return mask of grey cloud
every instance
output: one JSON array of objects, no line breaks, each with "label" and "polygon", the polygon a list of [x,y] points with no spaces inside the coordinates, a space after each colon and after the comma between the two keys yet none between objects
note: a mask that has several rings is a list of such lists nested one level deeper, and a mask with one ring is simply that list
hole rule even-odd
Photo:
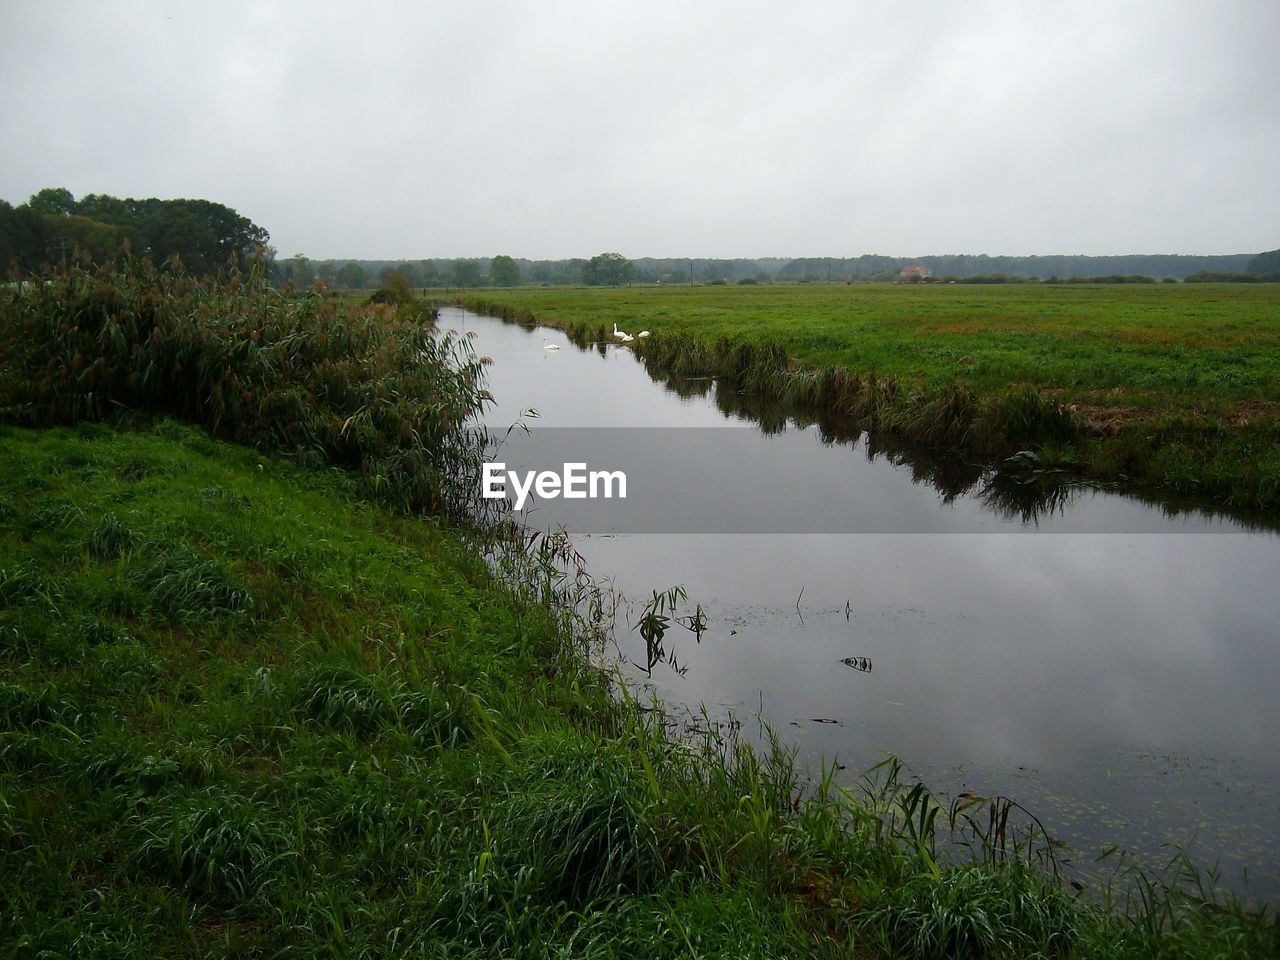
[{"label": "grey cloud", "polygon": [[1218,3],[851,3],[409,4],[8,4],[0,44],[0,75],[10,96],[0,122],[7,155],[0,171],[0,196],[16,204],[44,185],[121,195],[202,196],[229,204],[269,229],[282,255],[393,257],[488,255],[562,257],[619,249],[631,255],[763,256],[968,253],[1249,253],[1277,246],[1280,194],[1271,166],[1280,146],[1280,7],[1264,0]]}]

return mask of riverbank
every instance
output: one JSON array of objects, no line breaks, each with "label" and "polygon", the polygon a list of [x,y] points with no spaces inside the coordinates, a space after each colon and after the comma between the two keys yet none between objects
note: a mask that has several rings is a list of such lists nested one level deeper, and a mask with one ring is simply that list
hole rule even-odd
[{"label": "riverbank", "polygon": [[[9,468],[0,477],[0,948],[18,956],[642,955],[647,956],[1205,956],[1227,943],[1242,956],[1273,956],[1279,934],[1272,911],[1259,918],[1202,886],[1189,864],[1165,879],[1126,878],[1137,896],[1110,904],[1075,898],[1052,874],[1051,849],[1031,838],[1032,865],[1023,864],[1014,836],[988,822],[986,804],[946,809],[889,765],[862,797],[799,779],[786,754],[737,748],[712,729],[680,738],[663,726],[661,710],[632,701],[587,656],[591,625],[563,603],[556,565],[535,560],[506,579],[447,523],[450,479],[469,451],[455,442],[449,425],[480,396],[471,363],[425,341],[420,314],[347,315],[312,298],[287,299],[260,286],[212,289],[148,277],[85,277],[0,306],[0,449]],[[975,855],[948,856],[951,821],[977,843]]]},{"label": "riverbank", "polygon": [[0,433],[5,462],[17,465],[0,483],[3,748],[0,752],[4,946],[18,955],[337,955],[631,953],[653,956],[896,955],[1205,955],[1226,936],[1262,957],[1275,947],[1275,927],[1158,887],[1157,916],[1105,912],[1070,897],[1048,874],[1015,863],[947,867],[938,807],[917,793],[926,829],[812,785],[805,793],[784,757],[732,751],[716,737],[676,744],[644,707],[616,694],[550,612],[493,580],[486,566],[434,522],[400,516],[362,500],[346,475],[305,471],[166,420],[141,432],[99,426]]},{"label": "riverbank", "polygon": [[466,308],[512,321],[561,327],[578,341],[612,341],[613,324],[634,334],[648,328],[652,335],[629,343],[656,376],[720,377],[745,394],[907,443],[959,450],[1024,473],[1074,476],[1161,496],[1194,496],[1229,509],[1275,511],[1280,505],[1280,380],[1274,358],[1280,348],[1280,288],[1275,285],[1070,285],[928,285],[588,288],[522,288],[456,296]]}]

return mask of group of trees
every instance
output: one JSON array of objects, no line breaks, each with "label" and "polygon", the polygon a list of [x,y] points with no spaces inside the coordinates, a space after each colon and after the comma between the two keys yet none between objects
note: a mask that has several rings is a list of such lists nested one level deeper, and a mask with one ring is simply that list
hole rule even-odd
[{"label": "group of trees", "polygon": [[604,253],[587,260],[536,261],[518,260],[505,254],[489,258],[472,258],[387,261],[352,260],[313,260],[300,254],[274,262],[274,275],[278,284],[304,288],[319,280],[328,286],[349,289],[376,289],[386,285],[386,278],[394,272],[403,275],[413,287],[512,287],[524,284],[553,285],[619,285],[639,279],[633,262],[617,253]]},{"label": "group of trees", "polygon": [[1247,266],[1247,273],[1271,280],[1280,280],[1280,248],[1259,254],[1251,260]]},{"label": "group of trees", "polygon": [[251,257],[267,252],[268,232],[223,204],[197,199],[122,199],[104,194],[90,194],[78,200],[66,188],[44,188],[17,208],[0,199],[0,270],[22,273],[40,273],[73,258],[103,264],[132,253],[162,263],[176,256],[184,269],[197,274],[216,273],[232,264],[244,268]]},{"label": "group of trees", "polygon": [[[509,278],[511,269],[515,270],[515,282],[499,285],[516,285],[519,281],[519,268],[510,257],[496,257],[485,263],[476,259],[379,261],[361,260],[314,260],[299,254],[292,257],[276,261],[273,267],[275,280],[281,285],[289,284],[299,288],[309,287],[318,280],[327,286],[348,289],[374,289],[386,286],[387,278],[393,273],[402,275],[412,287],[477,287],[487,285],[486,267],[492,275],[495,266],[499,276]],[[509,267],[502,263],[509,260]]]},{"label": "group of trees", "polygon": [[635,271],[635,264],[617,252],[606,252],[591,258],[583,267],[582,278],[586,285],[617,286],[634,281]]},{"label": "group of trees", "polygon": [[74,258],[102,264],[130,253],[164,263],[176,257],[182,268],[196,274],[215,273],[232,265],[244,268],[251,257],[267,255],[275,282],[306,288],[319,279],[331,287],[366,290],[382,287],[391,271],[401,274],[414,287],[511,287],[526,283],[545,285],[618,285],[632,283],[852,282],[898,279],[904,265],[928,266],[934,277],[973,282],[1007,282],[1014,279],[1120,281],[1135,278],[1198,280],[1227,279],[1280,280],[1280,249],[1256,255],[1216,256],[1144,255],[1107,257],[946,255],[911,259],[867,254],[856,258],[668,259],[645,258],[634,261],[612,251],[586,259],[528,261],[501,254],[490,258],[427,259],[412,261],[312,260],[300,254],[283,261],[272,260],[267,231],[222,204],[200,199],[125,199],[94,193],[77,200],[66,188],[44,188],[16,207],[0,199],[0,273],[40,273]]}]

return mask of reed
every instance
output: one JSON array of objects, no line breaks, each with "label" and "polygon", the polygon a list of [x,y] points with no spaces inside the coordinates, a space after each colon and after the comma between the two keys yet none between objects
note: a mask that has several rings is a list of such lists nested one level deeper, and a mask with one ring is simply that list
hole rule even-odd
[{"label": "reed", "polygon": [[459,500],[471,486],[461,479],[476,464],[481,442],[463,423],[484,402],[482,365],[462,340],[434,334],[432,313],[416,303],[358,308],[315,294],[291,298],[272,290],[260,276],[234,277],[227,283],[208,285],[134,261],[121,271],[90,273],[76,268],[46,284],[0,295],[0,415],[12,422],[35,424],[107,419],[135,412],[170,415],[204,425],[216,435],[312,465],[337,466],[357,472],[369,492],[403,510],[460,514]]}]

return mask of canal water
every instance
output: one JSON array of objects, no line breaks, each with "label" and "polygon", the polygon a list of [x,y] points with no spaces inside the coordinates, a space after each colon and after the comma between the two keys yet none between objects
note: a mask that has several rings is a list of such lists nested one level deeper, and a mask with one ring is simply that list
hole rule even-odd
[{"label": "canal water", "polygon": [[1157,866],[1179,850],[1219,872],[1223,884],[1257,897],[1280,897],[1280,630],[1280,537],[1264,527],[1081,487],[1046,492],[990,483],[976,467],[876,447],[865,435],[842,441],[774,412],[742,414],[747,399],[723,394],[714,383],[660,384],[623,345],[574,346],[557,330],[533,330],[446,308],[439,326],[470,335],[476,353],[490,357],[488,426],[495,432],[519,421],[530,428],[511,434],[508,459],[523,462],[544,437],[549,450],[607,469],[629,464],[627,501],[595,501],[592,514],[574,513],[580,503],[542,498],[527,515],[533,526],[569,528],[594,577],[610,579],[639,608],[652,591],[680,585],[707,620],[700,635],[676,626],[667,632],[660,661],[625,622],[616,633],[620,659],[633,681],[650,688],[673,710],[739,724],[747,737],[773,727],[810,772],[837,763],[846,784],[892,753],[943,799],[965,791],[1011,797],[1033,812],[1082,869],[1114,844]]}]

